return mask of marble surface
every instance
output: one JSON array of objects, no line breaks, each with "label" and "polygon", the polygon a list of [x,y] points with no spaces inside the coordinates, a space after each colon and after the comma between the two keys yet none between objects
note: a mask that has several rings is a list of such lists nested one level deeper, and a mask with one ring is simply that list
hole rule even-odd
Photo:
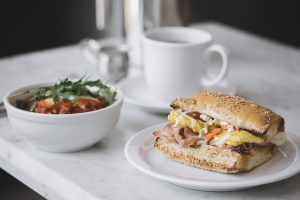
[{"label": "marble surface", "polygon": [[[147,176],[131,167],[123,155],[123,149],[126,142],[134,133],[146,127],[166,120],[166,116],[147,113],[133,107],[125,102],[118,125],[106,138],[93,148],[82,152],[61,154],[40,152],[16,136],[9,124],[6,114],[0,114],[0,167],[5,170],[48,199],[96,200],[105,199],[145,199],[206,199],[210,200],[219,199],[233,200],[238,199],[299,199],[300,174],[286,180],[246,190],[234,192],[205,192],[182,188]],[[196,26],[215,34],[215,41],[223,44],[229,47],[231,51],[230,71],[227,76],[236,86],[240,95],[272,108],[285,117],[287,131],[297,134],[297,127],[300,117],[300,50],[215,23],[209,23]],[[93,73],[94,69],[85,60],[77,46],[71,46],[0,59],[0,98],[10,89],[20,85],[43,80],[51,80],[67,76],[76,77],[86,72]]]}]

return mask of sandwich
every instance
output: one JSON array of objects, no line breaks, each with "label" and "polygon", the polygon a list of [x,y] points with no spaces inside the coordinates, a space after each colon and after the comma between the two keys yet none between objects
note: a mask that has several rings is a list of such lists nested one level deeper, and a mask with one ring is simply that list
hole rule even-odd
[{"label": "sandwich", "polygon": [[234,173],[251,170],[268,160],[273,156],[279,146],[283,145],[286,140],[286,134],[284,131],[284,119],[269,109],[237,96],[232,96],[218,92],[198,92],[187,98],[177,98],[172,101],[171,105],[172,109],[168,116],[169,123],[164,127],[153,133],[156,137],[154,147],[176,161],[184,164],[202,169],[225,173]]}]

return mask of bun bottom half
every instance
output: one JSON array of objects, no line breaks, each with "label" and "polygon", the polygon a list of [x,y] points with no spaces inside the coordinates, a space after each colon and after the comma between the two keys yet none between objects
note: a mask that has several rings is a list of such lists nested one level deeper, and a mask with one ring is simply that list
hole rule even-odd
[{"label": "bun bottom half", "polygon": [[213,146],[204,144],[196,148],[190,147],[180,147],[177,143],[168,141],[157,137],[154,147],[162,152],[172,159],[184,164],[206,170],[214,171],[228,174],[233,173],[237,173],[243,171],[249,171],[256,167],[260,165],[271,158],[276,150],[276,146],[272,144],[260,147],[257,146],[252,149],[250,154],[245,154],[239,153],[231,149]]}]

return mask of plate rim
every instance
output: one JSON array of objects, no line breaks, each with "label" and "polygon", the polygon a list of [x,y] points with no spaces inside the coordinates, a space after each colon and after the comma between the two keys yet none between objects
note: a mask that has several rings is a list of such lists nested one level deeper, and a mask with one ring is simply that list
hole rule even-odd
[{"label": "plate rim", "polygon": [[195,189],[200,189],[209,191],[228,190],[236,190],[244,188],[248,188],[257,186],[276,182],[282,180],[286,179],[300,172],[300,167],[299,148],[291,138],[295,137],[300,140],[300,137],[299,137],[292,133],[288,133],[288,140],[293,146],[295,150],[295,158],[290,165],[286,168],[274,174],[271,174],[266,176],[260,177],[260,179],[247,180],[226,182],[218,182],[214,181],[212,182],[208,182],[196,180],[190,180],[182,178],[176,178],[169,175],[165,175],[154,171],[150,169],[146,169],[141,166],[132,159],[130,153],[130,146],[134,140],[147,134],[151,137],[149,133],[151,131],[161,127],[167,123],[165,121],[164,123],[160,123],[146,128],[139,131],[129,139],[125,146],[124,151],[125,156],[127,160],[133,167],[142,172],[157,179],[173,183],[174,184]]}]

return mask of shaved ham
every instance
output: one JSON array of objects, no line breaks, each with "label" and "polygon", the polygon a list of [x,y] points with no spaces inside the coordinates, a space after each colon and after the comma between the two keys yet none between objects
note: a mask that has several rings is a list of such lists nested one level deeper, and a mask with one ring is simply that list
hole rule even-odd
[{"label": "shaved ham", "polygon": [[[196,133],[191,130],[192,129],[186,128],[181,128],[179,132],[175,132],[175,138],[176,138],[178,143],[183,147],[189,147],[194,146],[192,147],[198,146],[197,143],[198,142],[200,138],[199,137],[199,133]],[[176,137],[177,133],[180,137],[181,138]]]},{"label": "shaved ham", "polygon": [[153,135],[155,135],[157,137],[168,140],[169,141],[176,141],[174,137],[173,126],[170,124],[167,125],[161,129],[153,133]]},{"label": "shaved ham", "polygon": [[196,133],[191,130],[192,129],[182,127],[174,126],[170,124],[167,125],[158,131],[153,133],[156,137],[159,137],[166,140],[171,141],[177,142],[180,146],[185,147],[194,147],[199,146],[199,145],[198,141],[200,140],[199,135],[199,133]]}]

